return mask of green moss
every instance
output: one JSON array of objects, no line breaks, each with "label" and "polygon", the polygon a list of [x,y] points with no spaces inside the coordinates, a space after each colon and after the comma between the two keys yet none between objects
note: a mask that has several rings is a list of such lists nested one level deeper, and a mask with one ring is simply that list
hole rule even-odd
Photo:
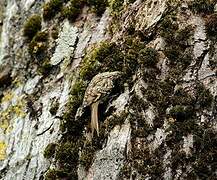
[{"label": "green moss", "polygon": [[[49,169],[46,173],[44,178],[46,179],[44,180],[51,180],[64,179],[68,177],[68,174],[66,172],[59,170],[53,169]],[[73,180],[73,177],[72,178]]]},{"label": "green moss", "polygon": [[106,123],[106,129],[109,133],[115,126],[119,125],[122,125],[126,119],[128,115],[128,113],[124,112],[122,112],[122,114],[118,116],[119,115],[115,115],[108,119],[108,121]]},{"label": "green moss", "polygon": [[102,15],[106,9],[106,8],[108,5],[108,1],[106,0],[87,0],[87,4],[92,7],[93,11],[98,15]]},{"label": "green moss", "polygon": [[95,48],[90,52],[87,55],[83,60],[82,66],[80,72],[80,77],[83,79],[90,81],[93,77],[94,76],[100,72],[109,71],[121,71],[122,66],[121,66],[123,62],[121,61],[122,57],[117,45],[115,43],[102,42],[99,46]]},{"label": "green moss", "polygon": [[143,99],[141,99],[135,95],[133,95],[129,103],[130,103],[129,106],[134,113],[131,113],[129,117],[128,113],[129,119],[132,131],[131,134],[132,138],[137,138],[135,137],[142,138],[146,138],[148,135],[153,133],[153,128],[149,125],[147,124],[146,120],[141,114],[141,112],[146,110],[149,106],[147,102],[146,104]]},{"label": "green moss", "polygon": [[54,65],[50,64],[50,60],[47,58],[43,59],[43,60],[42,64],[39,64],[38,71],[40,73],[45,76],[47,76],[50,72],[52,70],[53,66]]},{"label": "green moss", "polygon": [[81,12],[82,11],[82,7],[83,7],[86,1],[84,0],[71,0],[69,5],[65,7],[63,7],[61,12],[63,17],[66,18],[67,18],[73,22],[75,21],[78,16]]},{"label": "green moss", "polygon": [[145,102],[144,99],[139,98],[136,94],[133,94],[130,100],[129,105],[130,107],[138,113],[147,109],[149,104],[147,103],[149,102]]},{"label": "green moss", "polygon": [[67,102],[66,112],[65,112],[63,117],[63,121],[61,121],[61,126],[60,128],[62,132],[68,131],[70,133],[76,135],[80,135],[82,131],[81,132],[81,128],[84,126],[84,122],[80,121],[78,122],[74,122],[76,113],[78,108],[81,106],[83,99],[84,93],[86,89],[86,84],[82,79],[78,79],[73,86],[70,93],[70,97],[68,103]]},{"label": "green moss", "polygon": [[132,171],[131,165],[129,163],[125,162],[123,167],[120,169],[119,178],[119,179],[123,180],[121,179],[130,179]]},{"label": "green moss", "polygon": [[193,164],[193,168],[197,176],[201,178],[214,177],[215,175],[215,171],[216,167],[215,163],[217,159],[216,158],[217,152],[215,146],[212,145],[217,143],[217,136],[215,131],[208,127],[201,127],[200,131],[197,131],[196,135],[194,137],[194,147],[193,152],[196,157],[195,156],[195,161],[197,161]]},{"label": "green moss", "polygon": [[168,107],[169,100],[166,95],[165,97],[162,92],[164,90],[160,88],[157,82],[154,84],[150,84],[146,90],[144,90],[145,97],[146,97],[148,101],[156,107],[157,107],[158,111],[162,113],[165,113],[166,108]]},{"label": "green moss", "polygon": [[86,85],[87,86],[83,80],[82,79],[78,79],[73,86],[72,90],[71,88],[71,92],[70,94],[74,96],[77,96],[80,100],[81,103],[81,100],[83,100],[84,93],[86,89]]},{"label": "green moss", "polygon": [[[195,123],[195,120],[190,120],[192,121],[182,122],[183,123],[178,122],[172,125],[172,129],[173,133],[168,136],[166,140],[167,145],[172,149],[171,160],[172,161],[171,166],[173,172],[176,173],[177,168],[182,168],[183,173],[186,173],[187,177],[195,177],[192,179],[205,179],[209,177],[214,177],[215,173],[212,172],[216,167],[214,162],[216,162],[216,156],[217,152],[213,146],[217,141],[217,137],[215,132],[211,129],[209,125],[205,124],[206,125],[199,125]],[[185,136],[190,133],[193,133],[194,136],[193,141],[193,147],[191,150],[191,154],[187,156],[181,149],[182,145],[182,136]],[[191,171],[189,171],[184,167],[191,166]]]},{"label": "green moss", "polygon": [[57,111],[59,108],[59,102],[54,102],[51,107],[49,111],[51,114],[52,115],[56,115]]},{"label": "green moss", "polygon": [[152,164],[150,166],[148,170],[148,174],[154,179],[157,179],[158,177],[162,177],[163,173],[164,173],[164,169],[162,160],[161,159],[160,161],[160,157],[157,156],[159,159],[155,159],[152,160]]},{"label": "green moss", "polygon": [[147,49],[143,49],[139,51],[139,60],[138,60],[140,64],[142,64],[146,67],[155,67],[158,61],[158,53],[155,49],[151,48],[145,48]]},{"label": "green moss", "polygon": [[57,39],[58,38],[59,30],[58,31],[57,27],[53,27],[51,32],[51,36],[53,39]]},{"label": "green moss", "polygon": [[172,81],[169,79],[165,79],[164,81],[160,81],[159,84],[159,86],[162,90],[162,94],[165,96],[171,96],[171,94],[173,91],[176,84]]},{"label": "green moss", "polygon": [[154,129],[161,128],[163,126],[164,122],[164,118],[166,113],[166,109],[167,109],[170,103],[170,95],[165,96],[163,93],[164,90],[159,87],[158,82],[155,82],[155,84],[150,84],[147,89],[143,91],[144,95],[148,102],[149,103],[154,106],[157,110],[156,115],[153,121],[153,127]]},{"label": "green moss", "polygon": [[41,31],[37,32],[38,33],[34,36],[33,40],[39,42],[46,42],[48,39],[49,35],[47,31]]},{"label": "green moss", "polygon": [[169,15],[164,18],[161,24],[160,29],[160,34],[168,44],[170,43],[174,43],[174,31],[175,33],[178,29],[178,24],[176,20],[176,15],[172,14],[173,15]]},{"label": "green moss", "polygon": [[181,48],[180,50],[179,46],[168,46],[170,47],[166,47],[164,52],[165,54],[169,59],[172,64],[175,64],[173,63],[177,62],[178,59],[181,53]]},{"label": "green moss", "polygon": [[139,56],[139,52],[143,49],[145,48],[145,44],[138,39],[133,37],[134,36],[129,36],[131,37],[127,37],[122,41],[124,42],[120,50],[123,54],[122,72],[126,74],[127,76],[132,75],[133,75],[139,66],[138,58]]},{"label": "green moss", "polygon": [[196,88],[197,94],[197,98],[196,96],[197,101],[196,106],[203,109],[205,108],[209,108],[210,107],[212,103],[213,97],[209,90],[204,87],[204,85],[199,83],[198,85],[197,83],[197,90]]},{"label": "green moss", "polygon": [[89,81],[97,74],[101,72],[112,71],[119,71],[128,76],[122,76],[127,80],[129,76],[133,75],[138,67],[138,59],[139,53],[138,53],[143,47],[144,49],[144,44],[139,41],[135,40],[133,37],[125,39],[124,45],[120,45],[112,42],[105,41],[100,43],[98,46],[91,49],[84,58],[82,64],[80,72],[80,77],[85,80]]},{"label": "green moss", "polygon": [[93,162],[96,151],[101,150],[103,148],[105,141],[107,137],[105,133],[105,127],[103,124],[100,128],[99,136],[95,136],[92,140],[91,142],[86,139],[86,136],[83,140],[83,146],[81,147],[82,151],[80,153],[79,164],[80,164],[84,167],[86,171],[88,171]]},{"label": "green moss", "polygon": [[[131,122],[132,134],[131,133],[132,137],[145,138],[149,135],[153,133],[154,132],[152,127],[146,123],[144,118],[140,116],[135,116],[130,119]],[[138,125],[137,125],[134,123],[138,123]]]},{"label": "green moss", "polygon": [[185,120],[191,117],[193,113],[192,111],[193,111],[192,107],[191,106],[187,106],[177,105],[173,107],[170,109],[170,115],[175,119],[178,121],[183,120]]},{"label": "green moss", "polygon": [[192,25],[188,25],[188,26],[182,29],[177,30],[175,34],[175,43],[178,43],[179,46],[183,48],[187,47],[188,46],[189,46],[188,42],[191,37],[193,36],[194,32],[194,27],[193,29]]},{"label": "green moss", "polygon": [[205,22],[207,35],[210,37],[215,37],[217,32],[217,14],[215,13],[213,14],[212,14],[206,17]]},{"label": "green moss", "polygon": [[142,41],[138,38],[132,37],[134,36],[128,36],[130,37],[125,37],[123,41],[123,45],[122,45],[121,49],[120,49],[123,54],[123,65],[122,72],[129,76],[130,75],[134,74],[137,69],[139,66],[139,61],[138,63],[139,56],[139,52],[143,49],[145,48],[145,43],[141,42]]},{"label": "green moss", "polygon": [[165,141],[166,141],[167,146],[171,148],[171,149],[180,148],[179,146],[183,143],[183,136],[187,136],[189,134],[196,132],[198,128],[198,124],[196,123],[195,119],[185,119],[187,120],[180,121],[176,121],[170,125],[170,127],[167,131],[171,133],[167,136]]},{"label": "green moss", "polygon": [[30,54],[30,55],[35,56],[35,55],[39,55],[45,52],[47,48],[47,43],[46,43],[48,39],[48,35],[49,36],[47,31],[43,31],[41,32],[42,31],[38,32],[37,33],[33,38],[29,44],[29,46],[28,50]]},{"label": "green moss", "polygon": [[92,164],[95,152],[97,149],[97,147],[93,145],[91,144],[93,143],[87,143],[84,147],[81,153],[79,161],[82,166],[84,166],[86,171],[88,171],[88,170],[91,165]]},{"label": "green moss", "polygon": [[186,49],[189,47],[188,41],[193,34],[193,30],[192,26],[188,26],[182,29],[180,29],[176,20],[176,16],[174,15],[167,15],[161,24],[160,29],[160,34],[164,39],[167,45],[165,47],[164,53],[168,59],[169,61],[170,69],[173,69],[170,67],[173,67],[181,72],[189,66],[192,60],[192,57],[191,52],[187,52],[190,50]]},{"label": "green moss", "polygon": [[[169,64],[171,68],[170,72],[173,72],[171,71],[176,70],[176,72],[180,72],[179,74],[181,73],[183,69],[185,69],[191,64],[192,60],[193,59],[191,54],[187,52],[186,54],[185,52],[183,53],[179,53],[184,51],[182,50],[184,49],[182,49],[178,46],[170,46],[165,48],[164,53],[167,57],[169,60]],[[173,66],[174,68],[174,69],[172,68]]]},{"label": "green moss", "polygon": [[49,158],[50,158],[54,155],[56,147],[56,144],[55,143],[51,143],[49,144],[48,144],[44,151],[44,157],[48,159]]},{"label": "green moss", "polygon": [[77,167],[79,160],[79,152],[81,148],[82,146],[83,148],[82,129],[84,129],[84,120],[75,121],[75,116],[77,109],[81,104],[83,99],[84,89],[83,91],[84,86],[83,81],[80,80],[76,82],[71,90],[71,95],[68,103],[67,104],[66,110],[61,121],[61,125],[60,128],[63,133],[64,131],[64,133],[58,145],[56,150],[56,154],[55,158],[57,162],[60,166],[63,171],[67,173],[67,178],[77,179]]},{"label": "green moss", "polygon": [[28,19],[25,23],[23,28],[24,28],[23,32],[25,37],[26,37],[31,40],[35,35],[37,32],[41,30],[41,23],[42,19],[41,19],[40,15],[35,14],[30,17]]},{"label": "green moss", "polygon": [[205,13],[205,14],[209,13],[213,13],[214,9],[215,1],[211,0],[194,0],[190,2],[189,3],[189,8],[195,13]]},{"label": "green moss", "polygon": [[173,169],[178,169],[180,167],[184,167],[186,163],[187,159],[186,153],[184,151],[180,150],[176,151],[173,151],[171,155],[172,159],[170,160],[172,161],[171,165]]},{"label": "green moss", "polygon": [[190,106],[194,106],[195,104],[196,99],[190,95],[182,88],[178,88],[175,92],[171,98],[171,103],[173,106],[178,105]]},{"label": "green moss", "polygon": [[167,57],[169,59],[169,63],[170,67],[176,67],[177,70],[180,69],[180,73],[183,69],[185,69],[191,64],[192,60],[193,59],[191,54],[189,52],[185,52],[180,46],[176,45],[173,45],[166,47],[164,51],[164,53]]},{"label": "green moss", "polygon": [[[160,29],[160,34],[164,39],[166,43],[165,50],[164,48],[164,53],[168,59],[169,61],[170,70],[172,73],[170,73],[171,76],[176,75],[174,76],[180,75],[183,71],[185,69],[191,64],[193,58],[192,57],[192,53],[188,51],[190,51],[188,41],[189,43],[189,40],[193,34],[193,28],[192,26],[188,26],[182,29],[180,29],[176,20],[176,16],[174,15],[167,15],[161,24]],[[176,71],[175,74],[171,71]]]},{"label": "green moss", "polygon": [[75,7],[70,7],[72,6],[68,7],[63,7],[62,12],[61,12],[63,17],[68,19],[74,22],[78,16],[80,14],[81,10]]},{"label": "green moss", "polygon": [[55,153],[55,158],[58,164],[61,165],[65,172],[75,174],[74,170],[75,172],[76,170],[79,157],[78,153],[81,146],[80,142],[81,143],[82,143],[77,137],[77,140],[74,136],[74,140],[70,140],[70,141],[63,142],[57,146],[56,155]]},{"label": "green moss", "polygon": [[119,12],[121,9],[123,5],[124,1],[125,0],[108,0],[110,9],[114,12]]},{"label": "green moss", "polygon": [[[149,176],[153,178],[153,179],[157,179],[158,177],[162,177],[163,172],[163,164],[162,159],[163,155],[165,152],[163,147],[160,147],[153,152],[150,152],[148,148],[144,146],[138,144],[132,138],[131,143],[133,151],[131,151],[128,158],[129,162],[129,163],[126,167],[126,174],[123,173],[125,172],[121,172],[123,178],[129,176],[129,172],[130,174],[132,170],[136,170],[138,172],[139,176],[140,177],[144,177],[141,179],[145,179],[145,177]],[[137,141],[138,143],[138,138]],[[136,180],[136,175],[135,178]]]},{"label": "green moss", "polygon": [[48,74],[52,68],[52,66],[50,63],[50,61],[47,54],[48,42],[47,43],[48,37],[48,32],[46,31],[42,31],[44,32],[38,32],[33,38],[29,44],[28,47],[29,54],[30,54],[32,58],[34,58],[35,61],[38,65],[38,72],[44,75],[48,75]]},{"label": "green moss", "polygon": [[167,15],[163,20],[160,26],[160,34],[168,44],[174,44],[178,43],[180,47],[180,45],[186,45],[187,41],[189,38],[189,37],[193,35],[193,27],[190,25],[182,29],[179,29],[179,24],[178,26],[177,18],[175,13],[170,13],[172,14]]},{"label": "green moss", "polygon": [[45,20],[49,20],[53,18],[61,9],[63,4],[63,1],[61,0],[50,0],[50,1],[44,4],[43,7],[43,17]]},{"label": "green moss", "polygon": [[86,56],[83,60],[82,67],[80,71],[80,76],[82,79],[86,79],[90,81],[94,75],[96,75],[100,70],[100,64],[94,56],[97,56],[93,54],[97,53],[98,49],[94,51],[91,53],[94,53],[89,56],[90,57]]}]

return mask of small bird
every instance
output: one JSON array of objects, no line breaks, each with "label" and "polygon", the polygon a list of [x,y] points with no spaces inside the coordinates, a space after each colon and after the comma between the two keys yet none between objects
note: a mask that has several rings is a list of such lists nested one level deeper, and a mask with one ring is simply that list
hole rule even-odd
[{"label": "small bird", "polygon": [[94,134],[95,129],[99,137],[99,133],[98,114],[98,106],[103,97],[109,94],[113,88],[114,86],[114,81],[120,77],[122,73],[118,71],[113,71],[115,72],[106,72],[100,73],[93,77],[86,90],[85,93],[82,106],[84,108],[88,106],[92,107],[91,108],[91,124],[92,138]]}]

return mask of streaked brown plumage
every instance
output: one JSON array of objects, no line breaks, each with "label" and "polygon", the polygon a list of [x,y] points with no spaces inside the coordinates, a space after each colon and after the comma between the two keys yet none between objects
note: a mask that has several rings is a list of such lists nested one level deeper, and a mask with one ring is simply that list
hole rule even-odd
[{"label": "streaked brown plumage", "polygon": [[95,130],[96,130],[98,136],[99,136],[99,132],[98,115],[98,106],[102,97],[109,94],[113,88],[114,86],[114,80],[120,77],[121,73],[122,72],[117,71],[113,72],[107,72],[101,73],[93,77],[86,90],[84,97],[83,103],[83,107],[91,106],[91,124],[92,136],[92,138]]}]

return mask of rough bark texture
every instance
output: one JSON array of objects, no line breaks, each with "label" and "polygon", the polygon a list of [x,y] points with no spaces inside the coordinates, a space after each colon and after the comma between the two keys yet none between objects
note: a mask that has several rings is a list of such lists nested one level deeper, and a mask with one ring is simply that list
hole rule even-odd
[{"label": "rough bark texture", "polygon": [[[59,1],[13,0],[1,0],[0,5],[0,118],[0,178],[5,180],[18,179],[91,179],[96,180],[119,179],[215,179],[217,175],[217,121],[217,97],[217,24],[216,5],[215,1],[195,0],[178,1],[164,0],[145,0],[129,1],[125,0],[93,1],[61,1],[57,6],[50,4]],[[114,82],[114,87],[110,94],[102,98],[98,107],[99,125],[99,136],[94,136],[90,142],[90,107],[81,108],[85,91],[92,78],[99,73],[119,71],[124,75]],[[30,21],[33,14],[38,15],[40,24]],[[27,30],[31,35],[24,35]],[[28,21],[32,22],[27,26]]]}]

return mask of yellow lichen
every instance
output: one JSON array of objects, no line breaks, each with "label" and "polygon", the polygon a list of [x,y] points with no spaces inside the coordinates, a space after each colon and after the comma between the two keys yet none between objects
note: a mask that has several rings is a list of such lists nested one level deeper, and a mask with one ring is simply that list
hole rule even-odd
[{"label": "yellow lichen", "polygon": [[[11,129],[9,129],[10,122],[13,118],[18,117],[24,118],[26,115],[24,107],[25,109],[25,102],[21,99],[22,100],[18,100],[17,104],[10,106],[6,109],[5,110],[0,112],[0,127],[4,132],[5,133],[10,132]],[[10,97],[12,96],[7,96]],[[9,99],[8,97],[7,99]]]},{"label": "yellow lichen", "polygon": [[6,150],[7,146],[5,142],[1,141],[0,142],[0,160],[4,160],[6,157]]},{"label": "yellow lichen", "polygon": [[13,110],[16,116],[24,118],[26,115],[25,110],[24,112],[24,107],[25,103],[21,100],[16,104],[18,105],[13,106]]},{"label": "yellow lichen", "polygon": [[11,100],[14,96],[15,95],[11,92],[6,92],[3,97],[2,100],[2,102],[7,102]]},{"label": "yellow lichen", "polygon": [[23,85],[22,80],[17,77],[13,80],[12,84],[13,84],[17,87],[19,87]]},{"label": "yellow lichen", "polygon": [[7,130],[9,126],[9,122],[6,120],[4,120],[0,122],[0,128],[4,130]]},{"label": "yellow lichen", "polygon": [[5,134],[7,130],[10,124],[11,123],[9,123],[12,118],[12,109],[14,108],[10,107],[9,108],[5,110],[0,113],[0,127],[4,132]]}]

